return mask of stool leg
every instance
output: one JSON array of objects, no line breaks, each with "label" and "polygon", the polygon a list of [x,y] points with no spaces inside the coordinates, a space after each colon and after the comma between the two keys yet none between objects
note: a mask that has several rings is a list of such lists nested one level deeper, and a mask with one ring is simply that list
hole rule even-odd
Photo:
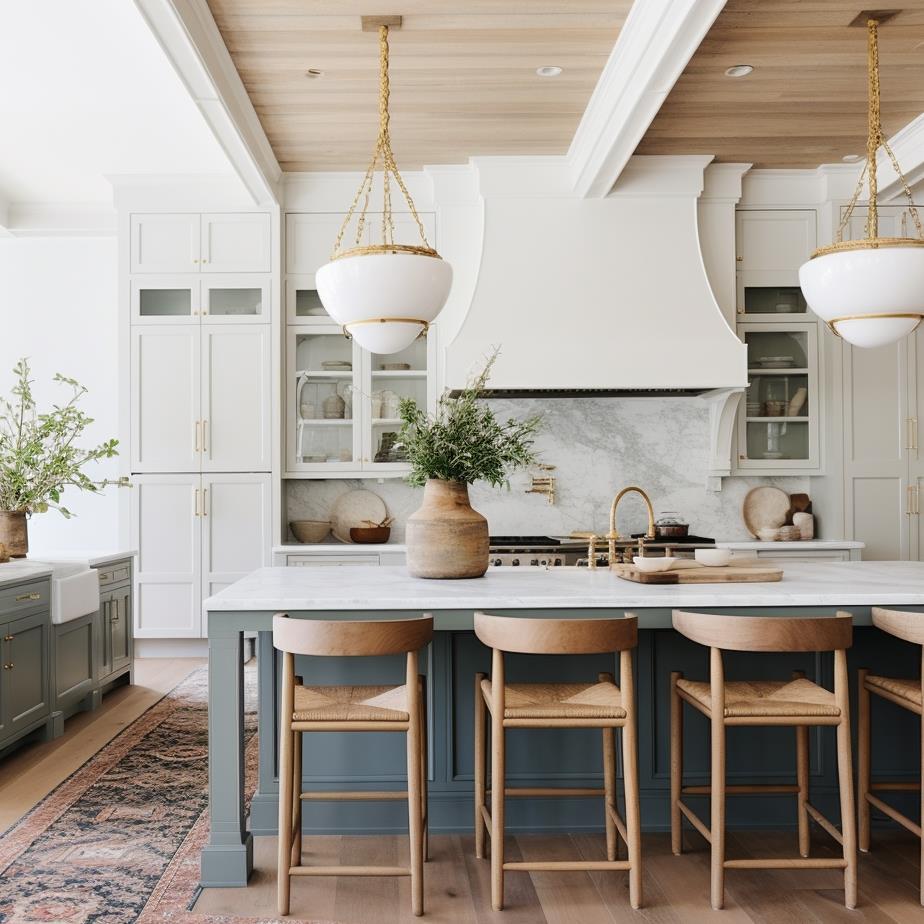
[{"label": "stool leg", "polygon": [[671,841],[673,855],[682,855],[682,818],[679,805],[681,799],[683,764],[683,702],[677,693],[677,680],[683,676],[681,672],[670,672],[670,713],[671,717],[670,732],[670,785]]},{"label": "stool leg", "polygon": [[722,909],[724,904],[725,819],[726,729],[724,719],[724,674],[720,649],[711,648],[710,674],[712,691],[711,706],[711,819],[710,827],[711,837],[711,905],[716,910]]},{"label": "stool leg", "polygon": [[486,707],[481,690],[481,682],[486,675],[478,672],[475,676],[474,729],[474,812],[475,856],[481,860],[485,854],[485,837],[486,831],[482,811],[485,802],[486,756],[485,740],[486,734],[485,719]]},{"label": "stool leg", "polygon": [[293,779],[292,798],[293,820],[293,832],[291,856],[291,866],[300,866],[302,851],[302,809],[303,803],[301,799],[302,775],[302,756],[303,734],[297,731],[292,733],[293,749]]},{"label": "stool leg", "polygon": [[[605,821],[607,859],[614,862],[618,857],[618,841],[616,827],[609,810],[610,806],[615,808],[616,802],[615,735],[614,728],[602,728],[602,744],[605,803],[604,817]],[[599,682],[614,682],[613,674],[601,673],[597,676]]]},{"label": "stool leg", "polygon": [[636,719],[634,686],[631,652],[625,649],[621,654],[620,683],[627,715],[626,721],[621,731],[623,758],[626,822],[628,838],[629,880],[630,906],[637,911],[642,904],[641,838]]},{"label": "stool leg", "polygon": [[[422,767],[420,709],[419,703],[412,700],[407,733],[406,732],[408,793],[409,833],[412,909],[414,916],[423,915],[423,828],[421,771]],[[408,685],[417,684],[416,652],[409,654]]]},{"label": "stool leg", "polygon": [[856,818],[854,803],[853,776],[850,734],[848,688],[846,654],[845,650],[835,650],[835,689],[841,717],[836,730],[838,758],[838,773],[841,809],[841,827],[843,843],[843,854],[846,865],[844,874],[846,907],[851,909],[856,907],[857,897],[857,851]]},{"label": "stool leg", "polygon": [[421,798],[423,859],[424,863],[429,861],[429,819],[428,796],[428,746],[427,721],[426,679],[421,675],[420,680],[421,687],[420,712],[421,744],[420,753]]},{"label": "stool leg", "polygon": [[277,878],[277,910],[279,915],[289,914],[290,890],[290,877],[292,801],[294,761],[293,746],[293,734],[290,727],[294,705],[294,655],[286,651],[283,656],[279,775],[279,816]]},{"label": "stool leg", "polygon": [[494,648],[492,670],[491,753],[491,880],[492,906],[495,911],[502,911],[504,902],[504,869],[505,757],[504,700],[504,666],[502,652]]},{"label": "stool leg", "polygon": [[[919,892],[920,903],[924,906],[924,837],[922,837],[921,843],[920,894]],[[922,737],[921,746],[922,750],[921,755],[921,797],[920,805],[923,812],[924,810],[924,737]],[[921,732],[924,736],[924,712],[922,712]],[[924,668],[924,648],[922,648],[922,668]],[[924,691],[924,675],[922,675],[922,691]],[[920,819],[924,819],[924,814],[922,814]]]},{"label": "stool leg", "polygon": [[870,805],[867,799],[870,785],[871,770],[870,766],[871,754],[870,695],[866,685],[867,669],[858,669],[858,762],[857,766],[858,838],[860,851],[867,853],[870,849]]},{"label": "stool leg", "polygon": [[809,730],[807,726],[796,726],[795,730],[797,762],[797,783],[799,791],[797,797],[798,839],[800,856],[808,858],[810,854],[810,823],[806,806],[809,800],[809,774],[810,762],[809,739]]}]

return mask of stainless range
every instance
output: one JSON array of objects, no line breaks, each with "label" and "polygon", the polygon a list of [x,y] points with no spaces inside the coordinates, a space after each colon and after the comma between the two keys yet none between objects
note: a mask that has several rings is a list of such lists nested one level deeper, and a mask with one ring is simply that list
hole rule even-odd
[{"label": "stainless range", "polygon": [[[584,566],[588,564],[588,541],[582,538],[545,536],[493,536],[490,540],[490,566],[545,567]],[[692,559],[695,549],[714,547],[715,539],[693,536],[644,541],[644,554],[657,557],[672,556]],[[631,556],[638,553],[640,537],[634,537],[630,540],[620,540],[618,544],[624,559],[631,562]],[[604,539],[597,547],[597,559],[599,567],[606,567],[606,544]]]}]

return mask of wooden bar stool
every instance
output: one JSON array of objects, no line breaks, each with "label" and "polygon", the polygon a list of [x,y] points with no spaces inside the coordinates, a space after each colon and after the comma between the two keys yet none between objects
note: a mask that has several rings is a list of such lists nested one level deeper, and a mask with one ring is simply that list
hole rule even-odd
[{"label": "wooden bar stool", "polygon": [[[418,675],[418,651],[433,639],[433,617],[387,621],[326,621],[275,615],[273,622],[273,645],[283,653],[280,742],[279,840],[277,902],[279,915],[289,914],[291,876],[410,876],[413,914],[423,914],[423,863],[426,855],[427,819],[425,708],[422,677]],[[364,801],[408,799],[409,816],[410,867],[332,866],[304,866],[301,861],[301,804],[306,799]],[[406,732],[407,738],[408,791],[396,792],[301,792],[302,733],[319,731],[358,732]],[[305,686],[294,673],[294,655],[355,656],[406,654],[406,683],[401,686]]]},{"label": "wooden bar stool", "polygon": [[[813,868],[843,868],[846,906],[854,909],[857,897],[856,834],[852,776],[846,650],[852,643],[851,614],[839,612],[835,617],[810,618],[729,616],[673,611],[673,628],[693,641],[710,647],[710,682],[688,681],[678,672],[671,673],[671,824],[673,853],[682,853],[682,816],[711,844],[711,900],[713,909],[723,908],[725,869]],[[799,858],[769,859],[725,859],[725,795],[764,792],[791,793],[797,795]],[[726,729],[731,726],[794,726],[796,731],[797,785],[725,785]],[[724,681],[723,651],[773,652],[834,651],[834,693],[814,684],[797,671],[791,681]],[[841,817],[841,831],[809,802],[809,726],[818,725],[836,726]],[[684,701],[702,713],[711,721],[711,786],[682,786],[682,705]],[[842,859],[809,858],[809,819],[813,819],[843,847]],[[711,817],[709,827],[681,800],[684,794],[711,795]]]},{"label": "wooden bar stool", "polygon": [[[924,810],[924,791],[920,782],[871,781],[871,747],[870,692],[922,717],[922,732],[924,732],[924,671],[918,679],[894,678],[874,675],[864,668],[858,671],[859,688],[858,695],[858,775],[859,847],[864,853],[870,850],[870,806],[875,808],[921,838],[924,813],[921,824],[916,823],[875,795],[873,791],[911,791],[922,790],[921,805]],[[875,607],[872,610],[873,624],[881,630],[918,646],[924,646],[924,613],[889,610]],[[920,900],[924,905],[924,839],[922,839],[921,860]],[[924,776],[924,738],[922,738],[921,769]],[[924,647],[922,647],[922,667],[924,667]]]},{"label": "wooden bar stool", "polygon": [[[630,904],[637,909],[642,903],[635,697],[631,650],[637,646],[637,619],[633,617],[604,619],[570,619],[506,617],[474,613],[476,637],[493,649],[491,679],[480,673],[475,677],[475,857],[484,858],[486,830],[491,838],[491,889],[493,910],[503,910],[505,871],[592,870],[629,870]],[[504,821],[505,797],[552,796],[604,796],[607,861],[504,862]],[[505,730],[509,728],[602,728],[604,789],[508,788],[505,784]],[[596,683],[505,683],[504,652],[535,654],[592,654],[620,652],[620,686],[616,686],[612,673],[600,674]],[[622,729],[626,820],[621,819],[616,806],[615,728]],[[486,709],[491,715],[491,791],[486,791]],[[617,860],[617,833],[627,845],[628,861]]]}]

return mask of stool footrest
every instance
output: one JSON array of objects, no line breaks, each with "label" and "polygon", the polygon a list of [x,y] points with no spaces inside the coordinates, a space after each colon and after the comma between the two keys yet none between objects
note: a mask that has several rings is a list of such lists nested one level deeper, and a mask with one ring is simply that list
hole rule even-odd
[{"label": "stool footrest", "polygon": [[909,831],[919,837],[922,837],[922,827],[914,822],[906,816],[871,793],[867,792],[866,797],[867,801],[874,807],[901,825]]},{"label": "stool footrest", "polygon": [[606,807],[606,811],[608,815],[612,820],[618,832],[624,843],[628,846],[629,844],[626,824],[612,803],[607,803]]},{"label": "stool footrest", "polygon": [[[505,787],[504,792],[505,797],[605,797],[605,789],[589,788],[567,788],[545,787]],[[489,788],[486,792],[486,799],[490,800],[492,792]]]},{"label": "stool footrest", "polygon": [[869,786],[869,790],[876,791],[897,791],[895,792],[918,791],[921,789],[921,783],[913,781],[882,781],[878,782],[872,781]]},{"label": "stool footrest", "polygon": [[408,797],[408,791],[312,791],[300,793],[300,799],[305,801],[406,801]]},{"label": "stool footrest", "polygon": [[678,800],[677,804],[680,811],[707,842],[711,844],[712,840],[710,830],[698,816],[682,801]]},{"label": "stool footrest", "polygon": [[378,867],[356,866],[320,866],[316,867],[298,866],[289,868],[289,874],[293,876],[344,876],[367,877],[384,877],[411,876],[411,869],[404,867],[394,867],[382,866]]},{"label": "stool footrest", "polygon": [[526,861],[504,862],[502,867],[506,871],[582,871],[631,870],[631,864],[628,860],[624,861],[616,861]]},{"label": "stool footrest", "polygon": [[842,858],[746,858],[725,860],[723,866],[728,869],[845,869],[848,862]]},{"label": "stool footrest", "polygon": [[[798,785],[794,784],[735,784],[725,786],[725,795],[766,793],[773,794],[796,794],[800,791]],[[685,794],[700,795],[711,795],[711,785],[694,785],[682,787],[681,792]]]},{"label": "stool footrest", "polygon": [[834,824],[815,807],[811,803],[805,802],[804,807],[808,815],[839,844],[843,845],[843,838],[841,833]]}]

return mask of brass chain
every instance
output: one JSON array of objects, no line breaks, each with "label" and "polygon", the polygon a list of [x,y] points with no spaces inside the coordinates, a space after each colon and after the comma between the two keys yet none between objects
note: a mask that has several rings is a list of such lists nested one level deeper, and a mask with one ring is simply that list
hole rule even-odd
[{"label": "brass chain", "polygon": [[894,153],[883,135],[881,124],[881,98],[878,41],[878,21],[870,18],[867,22],[868,36],[868,130],[866,160],[853,195],[848,204],[836,233],[836,240],[839,244],[843,239],[843,233],[849,222],[860,196],[865,181],[869,184],[868,207],[865,229],[866,239],[878,239],[878,196],[877,153],[880,146],[884,149],[902,186],[904,194],[908,200],[910,213],[919,237],[924,239],[924,230],[907,180],[901,169]]},{"label": "brass chain", "polygon": [[390,182],[393,177],[405,199],[416,224],[424,247],[431,250],[422,222],[412,198],[397,167],[391,146],[389,125],[390,121],[389,105],[390,93],[388,27],[383,25],[379,29],[380,45],[379,131],[372,159],[337,235],[332,254],[332,259],[338,255],[344,235],[362,198],[362,204],[357,219],[356,246],[360,245],[373,186],[375,172],[380,158],[382,162],[383,180],[383,200],[382,233],[383,244],[393,245],[395,231],[392,211]]}]

